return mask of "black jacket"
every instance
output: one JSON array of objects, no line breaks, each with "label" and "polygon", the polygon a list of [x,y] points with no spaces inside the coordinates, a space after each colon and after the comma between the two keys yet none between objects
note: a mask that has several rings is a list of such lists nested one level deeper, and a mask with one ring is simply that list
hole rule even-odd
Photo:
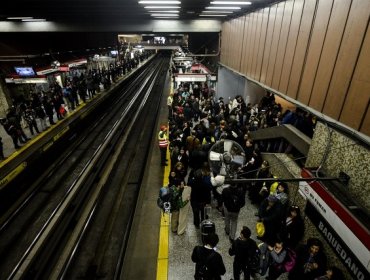
[{"label": "black jacket", "polygon": [[250,239],[241,240],[243,239],[237,238],[233,243],[229,251],[230,256],[234,256],[235,254],[234,263],[238,263],[238,264],[247,266],[250,260],[256,252],[258,249],[257,245],[255,241],[249,238]]},{"label": "black jacket", "polygon": [[206,264],[210,271],[211,275],[211,276],[210,280],[220,280],[222,275],[226,274],[226,269],[221,255],[213,250],[202,246],[196,246],[193,250],[192,256],[191,257],[193,262],[196,263],[195,274],[195,279],[197,279],[198,272],[201,266],[204,262],[208,262]]}]

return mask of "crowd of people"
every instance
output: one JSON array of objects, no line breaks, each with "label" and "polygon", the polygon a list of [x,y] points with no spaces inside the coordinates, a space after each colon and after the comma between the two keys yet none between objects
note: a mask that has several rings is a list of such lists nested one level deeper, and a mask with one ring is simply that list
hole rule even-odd
[{"label": "crowd of people", "polygon": [[[289,188],[286,183],[277,181],[272,184],[262,180],[255,183],[241,184],[225,184],[225,176],[215,173],[208,163],[208,154],[213,144],[220,140],[233,140],[241,146],[247,162],[238,169],[237,178],[273,178],[268,161],[262,159],[260,146],[250,137],[250,131],[283,124],[292,124],[307,135],[312,136],[314,125],[310,116],[300,109],[283,113],[280,105],[275,102],[274,94],[268,92],[262,99],[260,103],[253,105],[246,103],[240,94],[226,103],[222,97],[216,99],[213,90],[203,83],[181,83],[167,99],[169,125],[162,125],[158,135],[162,166],[170,165],[169,182],[168,187],[173,194],[170,198],[170,207],[166,209],[172,214],[171,229],[174,234],[183,234],[186,229],[186,216],[191,207],[193,216],[192,220],[196,229],[201,228],[202,222],[207,219],[205,208],[213,205],[224,218],[224,230],[230,241],[229,256],[234,256],[233,277],[238,280],[243,271],[245,280],[251,275],[264,276],[268,279],[277,279],[282,273],[289,272],[289,279],[341,279],[342,275],[336,267],[327,268],[326,257],[320,240],[313,238],[308,240],[306,244],[301,244],[304,233],[304,223],[298,206],[289,204]],[[191,258],[196,264],[194,279],[220,279],[226,272],[222,257],[215,249],[219,239],[217,233],[209,233],[203,237],[203,244],[194,248]],[[258,245],[251,237],[251,230],[244,226],[239,235],[236,233],[239,213],[246,201],[247,194],[251,203],[255,204],[258,210],[255,214],[257,222],[262,222],[265,232],[260,236]],[[166,158],[167,147],[170,151],[170,163]],[[253,259],[258,253],[258,265]],[[186,195],[181,194],[186,190]]]},{"label": "crowd of people", "polygon": [[[30,139],[23,130],[28,127],[31,137],[37,133],[38,134],[46,130],[60,120],[64,119],[67,113],[76,109],[80,104],[92,99],[98,93],[102,90],[108,89],[118,78],[123,76],[132,69],[138,66],[139,62],[148,58],[149,53],[143,52],[140,56],[129,60],[114,67],[100,70],[94,69],[79,73],[79,75],[68,76],[65,81],[63,87],[55,80],[50,83],[47,90],[32,91],[26,96],[22,96],[13,99],[12,104],[4,118],[0,119],[0,122],[6,132],[11,138],[15,149],[18,149]],[[5,159],[2,139],[0,139],[0,161]]]}]

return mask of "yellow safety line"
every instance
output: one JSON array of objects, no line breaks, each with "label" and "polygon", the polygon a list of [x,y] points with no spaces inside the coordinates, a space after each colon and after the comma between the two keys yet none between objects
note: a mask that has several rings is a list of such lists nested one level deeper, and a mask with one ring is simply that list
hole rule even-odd
[{"label": "yellow safety line", "polygon": [[[157,273],[156,280],[168,280],[168,271],[169,249],[169,237],[170,217],[170,213],[163,213],[161,217],[160,225],[159,240],[158,256],[157,263]],[[163,182],[163,186],[168,185],[168,179],[171,165],[169,159],[169,165],[165,167],[164,174]],[[167,150],[166,158],[170,159],[169,150]],[[171,81],[170,92],[174,91],[173,90],[173,85]]]}]

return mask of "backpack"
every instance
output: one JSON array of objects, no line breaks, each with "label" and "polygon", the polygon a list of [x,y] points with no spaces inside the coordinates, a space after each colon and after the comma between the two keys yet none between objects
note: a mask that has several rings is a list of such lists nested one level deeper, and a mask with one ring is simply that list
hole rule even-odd
[{"label": "backpack", "polygon": [[171,207],[171,205],[170,203],[172,195],[170,187],[169,187],[164,186],[160,188],[159,193],[157,200],[157,206],[165,212],[168,211],[170,211]]},{"label": "backpack", "polygon": [[296,253],[293,249],[289,248],[286,248],[287,254],[283,264],[283,267],[286,272],[290,272],[293,268],[295,265],[296,261],[296,257],[297,257]]},{"label": "backpack", "polygon": [[252,249],[248,258],[248,263],[247,265],[249,269],[252,273],[258,273],[260,269],[260,257],[261,253],[260,250],[256,244],[255,245],[253,249],[253,251]]},{"label": "backpack", "polygon": [[[225,201],[225,205],[228,211],[233,212],[239,212],[241,208],[243,206],[241,195],[243,195],[241,191],[240,191],[238,187],[237,189],[233,190],[234,189],[230,189],[230,197]],[[230,188],[232,188],[231,186]]]},{"label": "backpack", "polygon": [[[208,280],[213,279],[212,276],[212,274],[210,270],[207,265],[208,263],[215,254],[215,253],[212,249],[212,251],[200,265],[199,268],[196,273],[195,278],[197,280]],[[198,252],[199,254],[199,251]]]}]

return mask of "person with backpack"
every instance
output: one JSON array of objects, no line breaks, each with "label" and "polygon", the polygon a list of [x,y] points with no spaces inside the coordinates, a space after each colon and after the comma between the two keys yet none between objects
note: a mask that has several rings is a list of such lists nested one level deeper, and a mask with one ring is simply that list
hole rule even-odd
[{"label": "person with backpack", "polygon": [[245,192],[242,186],[233,184],[226,188],[222,192],[222,199],[224,203],[225,225],[225,232],[229,237],[230,242],[234,242],[236,232],[238,217],[240,210],[245,204]]},{"label": "person with backpack", "polygon": [[223,275],[227,272],[221,255],[217,252],[215,248],[219,241],[219,236],[215,233],[204,236],[204,246],[195,246],[192,253],[191,260],[196,264],[195,269],[194,279],[199,280],[221,280],[221,275]]},{"label": "person with backpack", "polygon": [[244,275],[244,279],[250,279],[251,274],[255,269],[258,264],[259,266],[259,249],[255,241],[250,238],[251,234],[251,230],[248,227],[244,226],[240,233],[240,236],[233,242],[231,247],[229,250],[229,255],[234,256],[233,269],[233,280],[239,280],[242,271]]}]

